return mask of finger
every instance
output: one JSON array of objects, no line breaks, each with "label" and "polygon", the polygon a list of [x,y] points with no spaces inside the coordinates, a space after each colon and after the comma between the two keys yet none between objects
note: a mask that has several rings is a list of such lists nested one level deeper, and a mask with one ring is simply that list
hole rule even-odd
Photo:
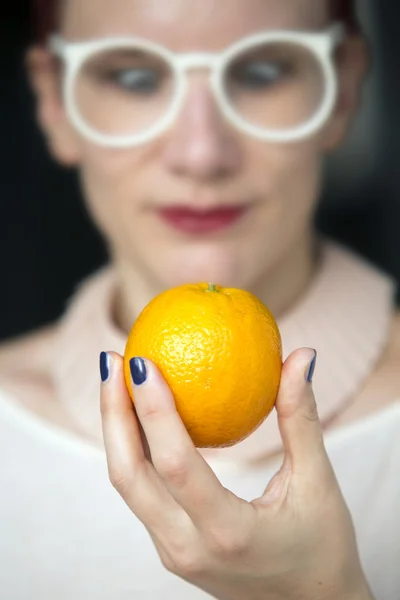
[{"label": "finger", "polygon": [[198,527],[209,525],[213,519],[221,519],[222,505],[226,513],[228,492],[224,489],[212,470],[195,447],[177,411],[172,393],[158,369],[151,361],[140,358],[132,358],[131,366],[134,400],[137,413],[148,441],[153,465],[162,478],[171,494]]},{"label": "finger", "polygon": [[178,511],[182,512],[165,487],[152,466],[146,458],[142,442],[139,423],[136,417],[133,405],[126,388],[123,373],[123,358],[116,353],[102,353],[101,360],[102,379],[106,379],[101,387],[101,407],[103,434],[110,480],[130,508],[143,523],[150,529],[166,525],[170,522],[176,524]]},{"label": "finger", "polygon": [[141,442],[139,425],[134,412],[134,408],[122,378],[122,358],[116,353],[108,352],[101,355],[100,360],[101,374],[104,379],[100,394],[100,404],[102,419],[103,433],[108,463],[115,473],[116,467],[123,468],[124,473],[133,470],[137,472],[143,465],[145,458],[143,446]]},{"label": "finger", "polygon": [[293,352],[285,362],[282,372],[281,383],[276,405],[279,427],[285,452],[294,468],[299,468],[303,471],[309,468],[315,471],[318,464],[323,470],[329,466],[324,444],[322,428],[319,420],[317,407],[312,387],[312,379],[316,365],[317,355],[315,350],[304,348]]}]

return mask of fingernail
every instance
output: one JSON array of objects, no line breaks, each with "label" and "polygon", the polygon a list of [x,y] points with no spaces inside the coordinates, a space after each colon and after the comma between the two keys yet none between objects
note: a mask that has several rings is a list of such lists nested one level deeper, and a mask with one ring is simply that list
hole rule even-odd
[{"label": "fingernail", "polygon": [[147,372],[144,360],[141,358],[135,357],[130,360],[130,367],[133,383],[138,386],[142,385],[146,381],[147,377]]},{"label": "fingernail", "polygon": [[307,383],[311,383],[312,382],[315,370],[317,357],[317,353],[315,349],[314,352],[314,356],[310,363],[306,378]]},{"label": "fingernail", "polygon": [[110,378],[111,366],[111,358],[109,354],[105,352],[101,352],[100,357],[100,371],[102,383],[106,383],[109,379]]}]

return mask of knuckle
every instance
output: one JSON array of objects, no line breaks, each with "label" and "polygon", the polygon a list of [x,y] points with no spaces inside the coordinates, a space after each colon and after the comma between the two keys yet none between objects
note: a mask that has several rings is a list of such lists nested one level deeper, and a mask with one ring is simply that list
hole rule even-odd
[{"label": "knuckle", "polygon": [[109,418],[111,419],[114,415],[118,414],[118,412],[113,404],[107,399],[102,395],[100,403],[100,413],[104,420],[105,419]]},{"label": "knuckle", "polygon": [[167,571],[175,575],[177,575],[177,574],[174,570],[174,564],[169,554],[164,552],[159,551],[159,555],[163,566]]},{"label": "knuckle", "polygon": [[233,560],[242,558],[247,552],[249,545],[246,535],[235,531],[225,531],[212,534],[210,542],[212,554],[222,560],[226,559]]},{"label": "knuckle", "polygon": [[109,478],[112,486],[122,495],[132,488],[133,484],[132,477],[128,476],[123,470],[119,469],[114,469],[109,472]]},{"label": "knuckle", "polygon": [[170,571],[174,574],[188,580],[195,580],[202,576],[204,570],[201,559],[194,553],[186,552],[188,553],[183,553],[178,556],[174,555],[170,560],[171,564],[171,568]]},{"label": "knuckle", "polygon": [[317,406],[315,400],[313,400],[313,402],[309,404],[305,410],[304,410],[302,415],[305,420],[312,422],[317,422],[319,419],[318,411]]},{"label": "knuckle", "polygon": [[156,467],[160,475],[178,487],[184,487],[188,481],[189,475],[189,470],[185,460],[183,457],[174,455],[166,455],[158,460]]},{"label": "knuckle", "polygon": [[[149,397],[146,402],[141,403],[140,410],[140,418],[149,422],[158,421],[162,413],[157,404]],[[139,409],[138,410],[139,413]]]},{"label": "knuckle", "polygon": [[199,578],[205,572],[204,563],[200,555],[199,551],[194,549],[194,547],[186,540],[176,539],[169,542],[168,546],[163,549],[159,554],[163,565],[169,572],[180,577],[193,581]]}]

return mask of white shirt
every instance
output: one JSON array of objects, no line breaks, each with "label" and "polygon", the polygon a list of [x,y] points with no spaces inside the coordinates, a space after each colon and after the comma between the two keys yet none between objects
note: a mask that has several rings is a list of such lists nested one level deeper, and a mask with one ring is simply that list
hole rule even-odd
[{"label": "white shirt", "polygon": [[[104,451],[80,440],[72,434],[46,423],[20,407],[5,393],[0,392],[0,597],[5,600],[168,600],[205,600],[209,596],[166,571],[162,565],[151,540],[144,527],[129,510],[109,482]],[[395,404],[359,422],[326,434],[326,445],[340,484],[354,520],[362,563],[376,600],[400,600],[400,402]],[[224,486],[245,500],[251,500],[261,495],[280,463],[274,462],[262,467],[245,469],[227,461],[212,459],[210,464]]]}]

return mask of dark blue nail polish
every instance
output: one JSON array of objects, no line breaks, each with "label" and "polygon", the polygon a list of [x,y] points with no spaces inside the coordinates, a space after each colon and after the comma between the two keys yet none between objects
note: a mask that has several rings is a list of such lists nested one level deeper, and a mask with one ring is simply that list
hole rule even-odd
[{"label": "dark blue nail polish", "polygon": [[101,379],[103,383],[107,382],[110,376],[110,366],[111,362],[110,357],[106,352],[101,352],[100,357],[100,369]]},{"label": "dark blue nail polish", "polygon": [[138,386],[142,385],[146,381],[147,377],[147,372],[144,360],[141,358],[135,357],[130,360],[130,367],[133,383]]},{"label": "dark blue nail polish", "polygon": [[306,378],[307,383],[311,383],[313,379],[314,374],[316,365],[317,353],[314,349],[314,356],[312,360],[311,361],[308,372]]}]

